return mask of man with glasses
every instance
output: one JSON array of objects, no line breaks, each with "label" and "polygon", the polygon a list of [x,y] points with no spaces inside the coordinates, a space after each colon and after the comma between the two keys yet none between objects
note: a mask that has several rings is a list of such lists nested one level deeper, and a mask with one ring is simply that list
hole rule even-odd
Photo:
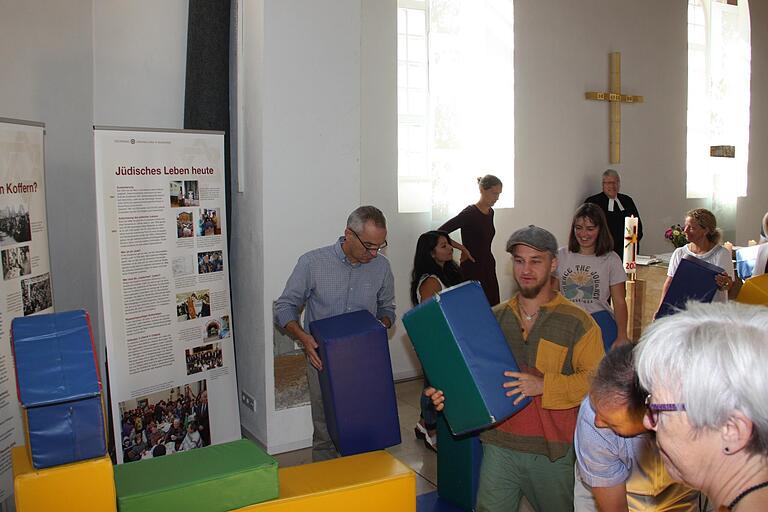
[{"label": "man with glasses", "polygon": [[628,511],[637,512],[646,510],[692,512],[700,510],[700,493],[684,485],[673,481],[664,466],[654,436],[643,426],[643,418],[647,413],[652,423],[658,413],[653,405],[650,410],[646,408],[646,392],[640,387],[633,362],[633,344],[615,347],[602,361],[593,380],[589,395],[582,402],[578,417],[574,442],[577,459],[574,495],[575,512],[612,511]]},{"label": "man with glasses", "polygon": [[[345,313],[366,310],[373,314],[388,329],[395,322],[394,280],[389,262],[380,252],[387,244],[386,218],[378,208],[371,206],[360,206],[349,215],[344,233],[334,244],[307,252],[300,257],[281,295],[274,304],[274,322],[281,327],[294,339],[302,344],[308,360],[307,373],[314,431],[312,461],[328,460],[339,456],[327,430],[318,373],[324,367],[317,351],[318,344],[308,332],[310,322]],[[301,308],[305,308],[303,329],[299,322]]]},{"label": "man with glasses", "polygon": [[[602,176],[602,192],[587,198],[584,202],[596,204],[604,211],[609,229],[614,241],[614,251],[623,259],[625,239],[624,238],[625,218],[632,216],[640,218],[636,205],[630,196],[619,193],[621,183],[619,175],[614,169],[607,169]],[[643,238],[642,221],[638,220],[638,240]]]}]

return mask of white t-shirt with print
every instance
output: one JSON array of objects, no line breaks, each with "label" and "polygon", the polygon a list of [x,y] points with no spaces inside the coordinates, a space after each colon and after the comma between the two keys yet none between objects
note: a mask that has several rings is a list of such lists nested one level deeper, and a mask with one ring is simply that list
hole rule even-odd
[{"label": "white t-shirt with print", "polygon": [[562,294],[569,300],[580,306],[590,314],[604,310],[612,312],[609,302],[610,294],[610,287],[626,281],[626,276],[621,259],[613,250],[601,256],[587,255],[570,252],[566,246],[558,250],[558,265],[556,273]]}]

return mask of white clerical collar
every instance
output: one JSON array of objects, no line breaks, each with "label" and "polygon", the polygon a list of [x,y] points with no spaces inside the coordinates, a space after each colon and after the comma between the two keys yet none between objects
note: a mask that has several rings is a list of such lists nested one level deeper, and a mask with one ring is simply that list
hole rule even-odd
[{"label": "white clerical collar", "polygon": [[619,210],[620,211],[624,211],[624,208],[617,196],[615,199],[611,198],[608,199],[608,211],[613,213],[614,209],[614,203],[618,206]]}]

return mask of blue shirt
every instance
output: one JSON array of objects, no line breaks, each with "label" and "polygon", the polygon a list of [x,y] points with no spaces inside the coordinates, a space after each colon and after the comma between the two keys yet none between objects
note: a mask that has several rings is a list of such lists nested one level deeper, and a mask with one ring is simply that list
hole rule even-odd
[{"label": "blue shirt", "polygon": [[395,317],[394,290],[394,280],[389,261],[381,254],[369,262],[352,264],[348,260],[342,249],[343,236],[335,244],[308,252],[301,256],[286,284],[284,291],[274,304],[274,317],[277,324],[283,327],[291,321],[299,321],[302,306],[305,306],[304,330],[309,332],[308,326],[312,321],[354,311],[367,310],[379,319],[387,316],[394,325]]},{"label": "blue shirt", "polygon": [[666,504],[693,501],[698,501],[698,495],[689,488],[672,480],[665,468],[655,441],[649,432],[632,437],[623,437],[616,434],[609,428],[599,428],[595,426],[595,414],[588,396],[581,403],[574,439],[574,447],[577,458],[577,473],[583,482],[590,487],[611,487],[625,482],[628,495],[654,496],[660,498],[663,502],[656,502],[658,509],[663,510]]}]

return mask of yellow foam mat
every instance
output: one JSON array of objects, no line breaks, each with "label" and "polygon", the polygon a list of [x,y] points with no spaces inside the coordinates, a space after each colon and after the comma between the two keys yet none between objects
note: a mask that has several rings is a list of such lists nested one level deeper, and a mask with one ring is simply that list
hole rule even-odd
[{"label": "yellow foam mat", "polygon": [[294,467],[280,468],[278,472],[280,489],[279,499],[242,508],[236,512],[330,512],[353,511],[380,512],[416,512],[416,481],[414,472],[387,452],[377,451]]},{"label": "yellow foam mat", "polygon": [[759,305],[764,305],[768,306],[768,274],[764,274],[747,279],[743,285],[736,299],[740,303]]},{"label": "yellow foam mat", "polygon": [[116,511],[116,500],[112,462],[108,456],[39,470],[34,469],[25,446],[17,446],[12,449],[12,460],[14,479],[14,492],[17,512],[85,512],[94,511],[103,512]]}]

